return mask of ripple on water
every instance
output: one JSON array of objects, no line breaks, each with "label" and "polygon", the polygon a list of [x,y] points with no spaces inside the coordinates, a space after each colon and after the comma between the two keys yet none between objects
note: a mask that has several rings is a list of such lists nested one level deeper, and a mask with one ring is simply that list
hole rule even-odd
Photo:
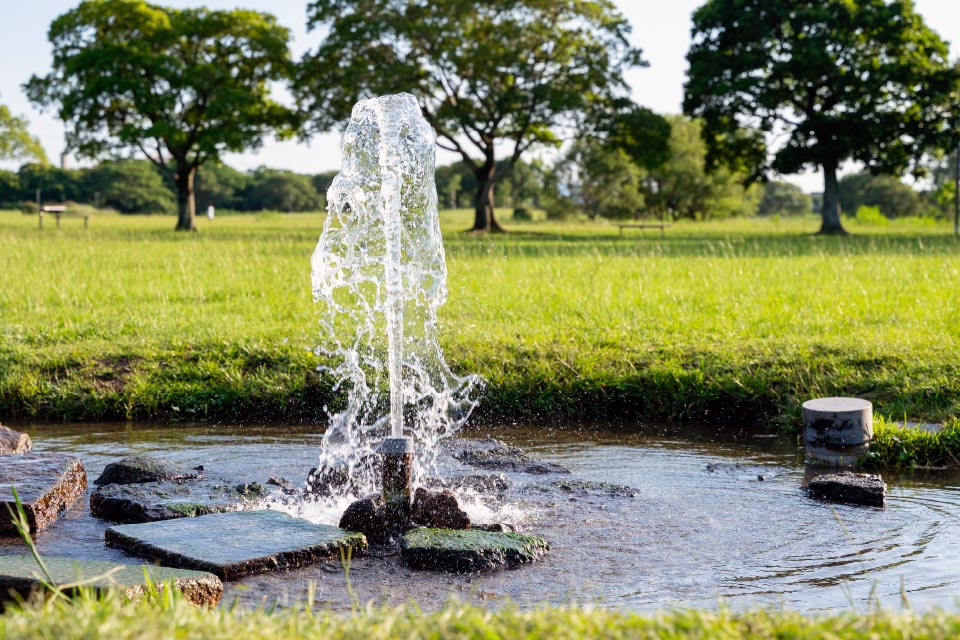
[{"label": "ripple on water", "polygon": [[[500,501],[465,494],[464,506],[475,520],[516,522],[550,540],[552,549],[546,561],[514,571],[468,577],[412,572],[401,565],[391,550],[351,561],[350,584],[359,599],[399,603],[414,599],[427,607],[441,603],[451,594],[490,605],[509,600],[522,604],[583,601],[640,609],[670,605],[715,606],[721,598],[728,606],[785,605],[801,610],[843,609],[872,600],[897,607],[905,596],[915,609],[953,605],[960,586],[960,493],[956,476],[886,477],[890,489],[885,510],[828,504],[809,499],[800,488],[804,473],[792,438],[723,437],[693,431],[689,436],[512,429],[491,434],[528,449],[537,457],[566,466],[579,478],[636,487],[636,498],[521,490],[544,478],[513,474],[516,489]],[[82,456],[91,479],[97,476],[106,463],[135,452],[161,456],[189,468],[203,463],[208,472],[243,482],[281,475],[299,485],[314,462],[321,434],[314,429],[84,425],[80,427],[30,427],[37,451],[71,452]],[[289,602],[305,597],[309,580],[317,581],[320,604],[346,609],[351,601],[343,568],[334,562],[285,574],[257,576],[229,585],[227,598],[258,605],[264,597]],[[130,559],[102,544],[104,524],[77,507],[38,539],[42,553],[118,561]],[[318,522],[336,524],[348,501],[326,504],[278,504],[276,508]],[[0,553],[18,552],[22,547],[10,540],[0,542]],[[451,460],[445,468],[448,473],[475,472]],[[707,464],[718,464],[723,471],[707,472]],[[758,481],[757,467],[767,480]]]}]

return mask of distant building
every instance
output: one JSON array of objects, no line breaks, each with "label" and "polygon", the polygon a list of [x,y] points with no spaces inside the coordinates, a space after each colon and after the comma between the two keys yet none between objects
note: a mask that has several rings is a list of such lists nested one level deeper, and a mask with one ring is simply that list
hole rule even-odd
[{"label": "distant building", "polygon": [[811,196],[812,210],[813,213],[819,213],[822,211],[823,197],[823,192],[811,192],[810,195]]}]

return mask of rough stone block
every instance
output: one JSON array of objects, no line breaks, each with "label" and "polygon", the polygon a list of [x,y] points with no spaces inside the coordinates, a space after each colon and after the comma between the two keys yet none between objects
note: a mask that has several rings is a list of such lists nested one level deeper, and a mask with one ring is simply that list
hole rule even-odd
[{"label": "rough stone block", "polygon": [[462,510],[455,495],[450,490],[432,491],[421,487],[416,490],[411,513],[412,520],[419,525],[430,528],[451,529],[466,529],[470,527],[470,519],[467,513]]},{"label": "rough stone block", "polygon": [[857,504],[880,507],[884,506],[885,494],[887,488],[880,475],[845,473],[819,475],[810,480],[808,484],[808,490],[813,497],[826,501]]},{"label": "rough stone block", "polygon": [[401,540],[401,557],[410,568],[463,573],[489,571],[505,567],[513,567],[540,559],[549,549],[549,544],[542,538],[527,534],[470,530],[459,530],[418,528],[407,532]]},{"label": "rough stone block", "polygon": [[358,500],[350,504],[344,512],[339,523],[340,528],[349,531],[363,533],[371,545],[382,545],[387,543],[391,537],[390,527],[387,519],[386,504],[381,495],[375,494]]},{"label": "rough stone block", "polygon": [[58,454],[27,453],[15,456],[4,457],[0,467],[0,535],[16,535],[9,509],[15,509],[15,503],[11,487],[15,487],[28,519],[31,531],[40,531],[48,526],[77,501],[87,488],[86,472],[79,458]]},{"label": "rough stone block", "polygon": [[32,448],[32,442],[30,436],[24,433],[18,432],[5,426],[0,425],[0,455],[5,454],[19,454],[29,452]]},{"label": "rough stone block", "polygon": [[272,510],[259,510],[216,514],[139,524],[121,525],[108,528],[105,533],[106,544],[135,555],[157,560],[166,565],[210,572],[225,580],[235,580],[247,575],[293,569],[323,560],[336,559],[348,552],[357,557],[367,549],[367,542],[363,534],[350,532],[328,525],[319,525]]},{"label": "rough stone block", "polygon": [[[223,595],[223,586],[220,579],[210,573],[168,568],[150,565],[131,565],[75,559],[63,557],[43,557],[44,563],[58,586],[105,576],[86,585],[96,590],[119,589],[129,598],[135,599],[145,594],[147,589],[146,575],[152,584],[162,589],[168,581],[184,595],[187,601],[197,605],[215,607]],[[18,596],[25,599],[41,591],[43,587],[36,576],[41,572],[34,558],[28,555],[0,556],[0,601],[15,601]]]}]

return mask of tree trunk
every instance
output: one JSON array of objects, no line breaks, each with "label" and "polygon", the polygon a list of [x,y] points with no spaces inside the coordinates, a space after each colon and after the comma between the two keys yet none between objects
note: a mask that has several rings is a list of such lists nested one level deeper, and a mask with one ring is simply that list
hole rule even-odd
[{"label": "tree trunk", "polygon": [[193,167],[179,166],[175,178],[177,191],[178,219],[176,227],[176,231],[196,231],[195,219],[196,213],[194,182],[197,169]]},{"label": "tree trunk", "polygon": [[824,173],[824,191],[822,207],[822,224],[819,234],[826,235],[845,235],[846,233],[841,223],[840,213],[839,190],[837,176],[837,162],[826,162],[821,165]]},{"label": "tree trunk", "polygon": [[493,192],[495,184],[494,176],[496,171],[496,165],[491,157],[482,167],[476,170],[475,174],[477,181],[477,191],[475,195],[475,219],[474,226],[467,231],[474,232],[504,232],[504,229],[500,226],[495,217]]}]

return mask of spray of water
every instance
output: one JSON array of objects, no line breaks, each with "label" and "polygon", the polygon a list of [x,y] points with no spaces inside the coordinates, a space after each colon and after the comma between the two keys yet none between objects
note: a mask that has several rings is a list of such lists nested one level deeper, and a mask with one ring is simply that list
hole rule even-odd
[{"label": "spray of water", "polygon": [[435,139],[413,96],[403,94],[362,101],[355,106],[342,143],[343,165],[327,194],[328,215],[312,260],[312,289],[320,311],[321,342],[315,351],[324,363],[318,368],[336,381],[335,389],[346,399],[342,409],[328,412],[329,422],[321,452],[320,469],[341,468],[349,478],[348,489],[355,494],[374,490],[377,474],[370,469],[373,451],[384,436],[410,435],[416,440],[418,473],[424,473],[435,463],[438,441],[456,432],[474,410],[482,383],[476,375],[457,376],[446,365],[436,334],[438,309],[446,299],[446,264],[439,226],[435,180]]}]

